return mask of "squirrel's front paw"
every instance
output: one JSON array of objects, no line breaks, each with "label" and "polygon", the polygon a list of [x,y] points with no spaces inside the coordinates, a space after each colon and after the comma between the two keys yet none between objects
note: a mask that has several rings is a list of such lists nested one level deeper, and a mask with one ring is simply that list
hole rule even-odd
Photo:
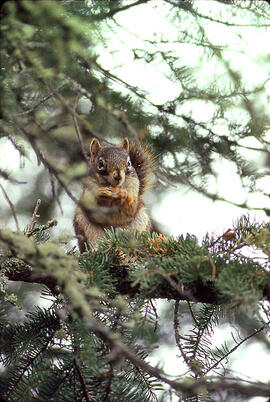
[{"label": "squirrel's front paw", "polygon": [[118,205],[122,205],[125,201],[127,198],[127,192],[126,190],[119,187],[100,187],[99,189],[98,204],[100,205],[109,206]]},{"label": "squirrel's front paw", "polygon": [[98,195],[99,197],[112,198],[114,193],[113,192],[111,187],[100,187],[99,189],[99,193]]},{"label": "squirrel's front paw", "polygon": [[120,187],[101,187],[99,190],[99,195],[103,197],[106,197],[116,199],[126,199],[127,195],[127,190]]}]

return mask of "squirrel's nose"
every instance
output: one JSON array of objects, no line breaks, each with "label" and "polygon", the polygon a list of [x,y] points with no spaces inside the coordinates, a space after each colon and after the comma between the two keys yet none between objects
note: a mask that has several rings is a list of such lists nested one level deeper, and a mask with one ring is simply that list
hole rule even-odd
[{"label": "squirrel's nose", "polygon": [[113,174],[113,176],[114,180],[119,181],[120,181],[121,178],[120,173],[119,171],[115,171]]},{"label": "squirrel's nose", "polygon": [[124,180],[124,177],[123,172],[120,171],[120,170],[116,170],[114,171],[112,176],[115,182],[117,182],[117,184],[121,183],[121,185]]}]

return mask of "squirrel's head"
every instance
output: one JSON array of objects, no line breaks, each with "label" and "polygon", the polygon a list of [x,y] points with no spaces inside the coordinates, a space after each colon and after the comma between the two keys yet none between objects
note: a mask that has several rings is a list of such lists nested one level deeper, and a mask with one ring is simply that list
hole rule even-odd
[{"label": "squirrel's head", "polygon": [[124,138],[123,143],[117,146],[115,145],[111,145],[101,146],[99,141],[95,138],[91,142],[90,146],[90,150],[91,164],[95,170],[96,176],[100,184],[106,185],[117,186],[121,186],[125,181],[126,176],[135,172],[135,170],[132,166],[129,155],[129,142],[127,138]]}]

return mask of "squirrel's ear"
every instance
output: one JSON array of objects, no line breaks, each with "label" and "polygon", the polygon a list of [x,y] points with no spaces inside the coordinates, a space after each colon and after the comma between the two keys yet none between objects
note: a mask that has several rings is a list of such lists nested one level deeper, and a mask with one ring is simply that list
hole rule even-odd
[{"label": "squirrel's ear", "polygon": [[127,137],[125,137],[122,144],[122,146],[129,154],[129,141]]},{"label": "squirrel's ear", "polygon": [[90,151],[91,159],[94,159],[97,155],[99,151],[101,148],[101,146],[98,140],[98,139],[95,138],[91,141],[90,146]]}]

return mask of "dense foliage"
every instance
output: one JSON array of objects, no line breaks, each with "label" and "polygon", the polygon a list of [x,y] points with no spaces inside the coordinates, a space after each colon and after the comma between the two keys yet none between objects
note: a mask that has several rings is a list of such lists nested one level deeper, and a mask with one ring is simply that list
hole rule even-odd
[{"label": "dense foliage", "polygon": [[[0,242],[1,291],[0,348],[1,355],[0,392],[2,400],[19,401],[90,401],[247,400],[256,396],[270,398],[270,384],[245,379],[231,370],[230,363],[242,345],[255,342],[269,352],[270,298],[270,228],[267,222],[258,222],[247,215],[228,227],[226,233],[207,235],[200,241],[192,234],[175,238],[159,234],[158,221],[152,234],[108,231],[107,236],[81,256],[64,238],[50,238],[50,229],[58,224],[54,219],[60,209],[71,223],[70,205],[75,205],[79,196],[79,184],[86,174],[89,143],[92,137],[111,140],[125,136],[149,145],[155,156],[156,183],[152,193],[152,205],[159,200],[160,191],[176,184],[199,192],[213,200],[222,200],[242,207],[264,211],[269,216],[269,195],[265,187],[269,166],[269,115],[267,104],[269,50],[264,46],[253,60],[261,73],[251,77],[244,67],[251,55],[235,38],[246,38],[247,44],[269,30],[270,5],[263,1],[213,1],[213,11],[208,7],[204,13],[200,1],[166,0],[162,1],[140,0],[40,1],[6,2],[2,8],[1,71],[1,129],[0,148],[11,144],[20,156],[20,169],[7,170],[0,162],[0,186],[5,204],[1,205]],[[222,165],[239,178],[239,185],[246,194],[246,201],[239,202],[229,193],[225,195],[219,186],[213,187]],[[183,365],[170,376],[158,365],[149,363],[164,344],[174,347]],[[139,26],[141,15],[150,11],[165,24],[141,36],[132,32],[130,14]],[[25,301],[37,283],[47,304],[31,298],[31,308],[25,308]],[[227,325],[232,333],[220,346],[214,343],[215,332]],[[208,27],[224,31],[225,40],[219,44]],[[10,214],[18,228],[16,233],[4,226]],[[24,283],[17,295],[12,286],[19,281]],[[22,319],[17,319],[20,307],[27,309]],[[189,60],[185,52],[188,47],[193,57]],[[239,59],[234,59],[233,52],[239,53]],[[39,215],[43,225],[37,223]]]}]

